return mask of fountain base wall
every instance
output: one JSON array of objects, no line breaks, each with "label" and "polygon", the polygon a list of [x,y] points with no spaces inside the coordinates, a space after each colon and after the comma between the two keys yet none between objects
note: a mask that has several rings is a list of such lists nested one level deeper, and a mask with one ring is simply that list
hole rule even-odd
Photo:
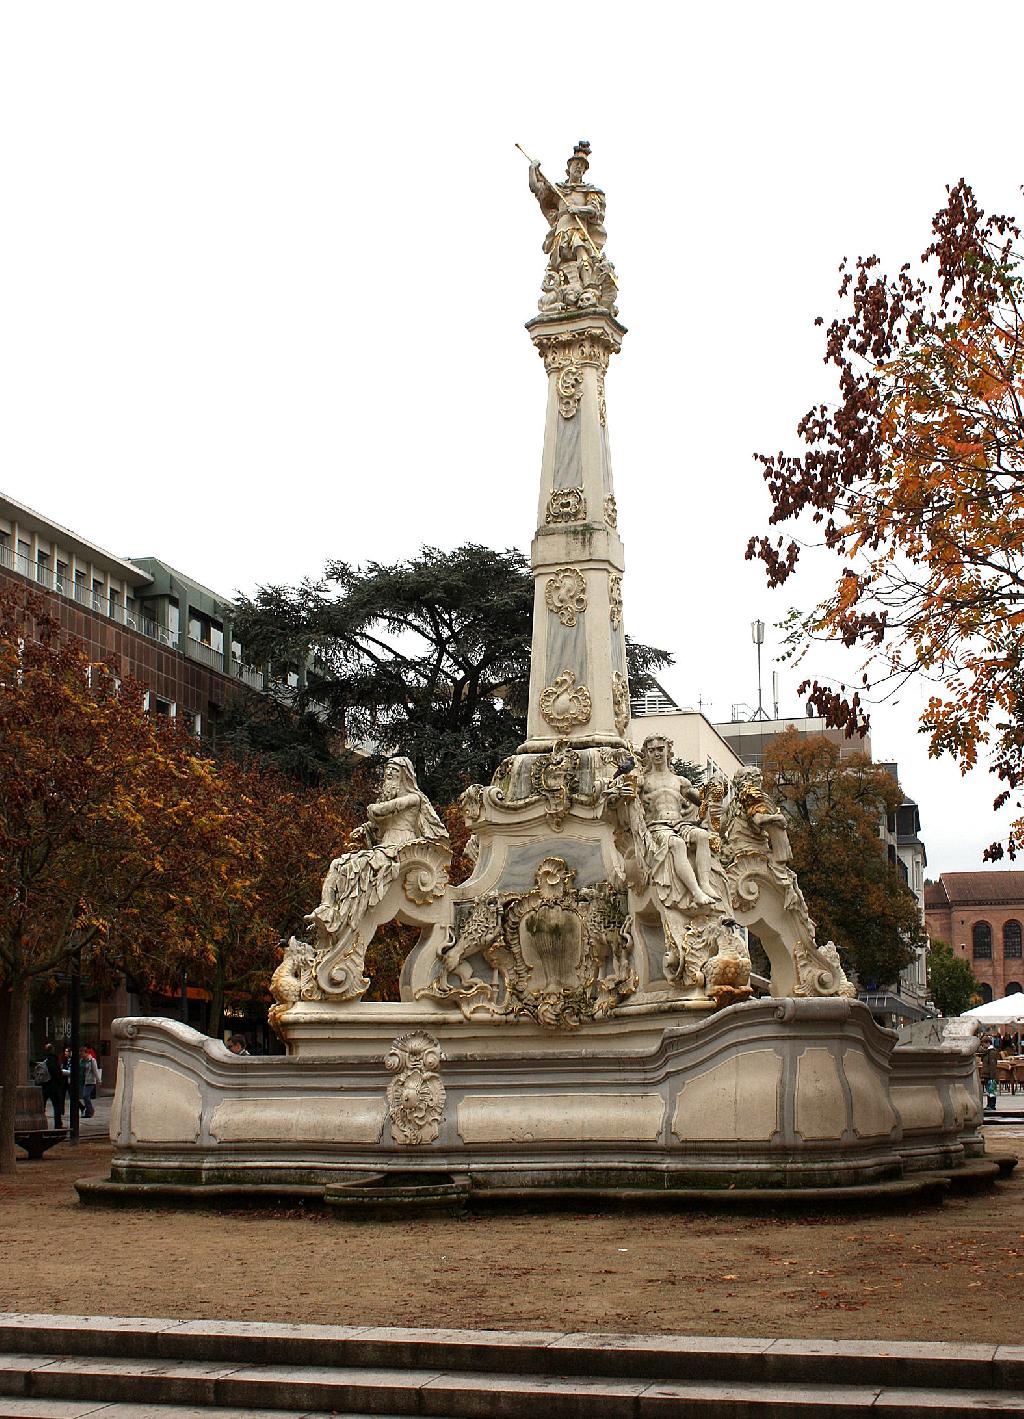
[{"label": "fountain base wall", "polygon": [[256,1192],[284,1187],[334,1190],[445,1177],[485,1191],[528,1189],[842,1188],[897,1179],[918,1171],[953,1172],[983,1152],[973,1036],[933,1036],[926,1045],[899,1044],[859,1002],[842,999],[751,1000],[698,1020],[678,1012],[621,1008],[609,1018],[567,1033],[547,1031],[527,1020],[478,1022],[407,1004],[347,1007],[348,1031],[334,1040],[334,1052],[263,1058],[232,1056],[223,1045],[170,1020],[149,1018],[115,1022],[123,1046],[111,1119],[113,1184],[147,1184],[151,1196],[186,1188],[242,1187]]}]

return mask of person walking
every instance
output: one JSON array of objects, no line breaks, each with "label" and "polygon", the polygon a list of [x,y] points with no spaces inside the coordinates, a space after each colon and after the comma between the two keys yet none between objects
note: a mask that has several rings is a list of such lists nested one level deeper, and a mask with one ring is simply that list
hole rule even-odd
[{"label": "person walking", "polygon": [[56,1130],[62,1127],[63,1111],[66,1088],[60,1061],[54,1043],[47,1041],[44,1047],[43,1060],[48,1076],[46,1084],[41,1085],[44,1099],[44,1112],[47,1101],[51,1104],[53,1113],[53,1125]]},{"label": "person walking", "polygon": [[981,1055],[982,1067],[982,1077],[985,1087],[985,1109],[995,1110],[996,1104],[999,1052],[993,1038],[987,1037],[982,1041]]},{"label": "person walking", "polygon": [[82,1047],[79,1051],[79,1088],[84,1118],[94,1117],[95,1111],[93,1102],[99,1080],[99,1075],[95,1055],[86,1047]]}]

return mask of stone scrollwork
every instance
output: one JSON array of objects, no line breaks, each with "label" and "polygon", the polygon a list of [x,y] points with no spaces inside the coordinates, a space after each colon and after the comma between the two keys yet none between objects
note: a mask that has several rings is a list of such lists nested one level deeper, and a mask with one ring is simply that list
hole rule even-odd
[{"label": "stone scrollwork", "polygon": [[[593,1018],[597,1007],[591,995],[599,974],[599,959],[609,924],[615,922],[614,902],[608,898],[608,883],[581,893],[575,886],[575,872],[559,857],[545,857],[536,869],[534,889],[506,904],[501,937],[487,952],[487,959],[500,971],[506,992],[503,1014],[528,1015],[544,1026],[574,1029],[586,1018]],[[618,913],[617,930],[624,924],[624,913]]]},{"label": "stone scrollwork", "polygon": [[391,758],[385,768],[380,800],[368,806],[368,820],[353,832],[347,850],[331,862],[323,884],[320,904],[305,918],[309,925],[308,940],[291,939],[270,984],[274,1002],[270,1017],[276,1029],[285,1011],[302,1000],[354,1000],[362,997],[370,983],[364,973],[365,953],[377,928],[402,913],[403,920],[425,926],[442,921],[451,851],[447,830],[425,795],[419,790],[412,764],[406,757]]},{"label": "stone scrollwork", "polygon": [[739,769],[732,781],[732,796],[723,818],[722,833],[730,886],[739,919],[767,942],[775,942],[789,956],[792,967],[792,994],[799,996],[856,996],[856,989],[847,978],[834,943],[817,944],[816,930],[791,862],[792,852],[784,815],[765,793],[760,769]]},{"label": "stone scrollwork", "polygon": [[608,527],[612,529],[617,529],[617,506],[616,499],[612,493],[605,497],[603,507],[604,515],[604,519]]},{"label": "stone scrollwork", "polygon": [[453,999],[467,1020],[475,1008],[494,1013],[496,993],[494,985],[474,975],[470,959],[489,948],[501,935],[501,905],[496,895],[486,895],[473,902],[457,933],[453,930],[438,951],[437,963],[430,983],[416,992],[416,999],[427,997],[443,1001]]},{"label": "stone scrollwork", "polygon": [[601,377],[606,373],[611,355],[618,352],[621,346],[621,339],[611,330],[601,325],[588,330],[556,333],[540,331],[533,332],[534,343],[544,362],[546,372],[550,374],[569,365],[595,368]]},{"label": "stone scrollwork", "polygon": [[554,490],[549,498],[546,515],[547,524],[554,524],[584,521],[586,517],[586,503],[583,487]]},{"label": "stone scrollwork", "polygon": [[614,722],[619,735],[625,734],[630,718],[630,699],[628,683],[625,677],[617,671],[612,674],[612,690]]},{"label": "stone scrollwork", "polygon": [[443,1057],[438,1040],[424,1032],[414,1032],[397,1038],[384,1058],[385,1067],[396,1074],[387,1087],[387,1106],[394,1142],[408,1146],[418,1146],[433,1142],[438,1136],[445,1103],[446,1092],[438,1072]]},{"label": "stone scrollwork", "polygon": [[574,627],[577,623],[577,617],[587,609],[586,580],[580,571],[572,567],[565,567],[554,573],[545,583],[545,599],[548,609],[558,616],[559,621],[566,627]]},{"label": "stone scrollwork", "polygon": [[549,754],[537,756],[531,771],[531,785],[538,796],[546,800],[546,818],[553,831],[561,831],[564,820],[570,810],[572,801],[579,788],[579,754],[569,746],[566,739],[558,739]]},{"label": "stone scrollwork", "polygon": [[568,364],[561,369],[557,378],[557,387],[560,414],[565,420],[576,416],[583,393],[583,373],[575,364]]},{"label": "stone scrollwork", "polygon": [[431,983],[416,994],[455,1002],[466,1019],[478,1012],[508,1017],[527,1016],[546,1027],[572,1029],[588,1019],[603,1018],[638,989],[631,921],[626,915],[626,895],[606,880],[578,890],[574,872],[561,857],[545,857],[536,868],[534,888],[524,894],[485,895],[472,902],[457,931],[438,951],[437,963]]},{"label": "stone scrollwork", "polygon": [[622,576],[616,573],[611,573],[609,577],[609,603],[611,626],[616,629],[622,624],[623,613]]},{"label": "stone scrollwork", "polygon": [[418,853],[410,856],[411,860],[402,875],[402,883],[405,896],[412,903],[423,906],[443,898],[449,886],[448,869],[451,857],[450,848],[431,843],[424,843]]},{"label": "stone scrollwork", "polygon": [[569,669],[558,675],[552,684],[543,689],[540,696],[540,710],[546,722],[559,734],[566,734],[575,727],[586,725],[591,719],[592,701],[589,689],[583,685],[577,685],[575,673]]},{"label": "stone scrollwork", "polygon": [[607,409],[604,379],[603,374],[599,375],[598,390],[598,413],[600,425],[605,428],[607,421]]}]

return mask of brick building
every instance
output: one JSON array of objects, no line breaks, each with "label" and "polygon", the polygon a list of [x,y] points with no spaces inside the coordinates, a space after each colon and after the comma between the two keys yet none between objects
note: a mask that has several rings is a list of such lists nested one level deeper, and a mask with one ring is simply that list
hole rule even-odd
[{"label": "brick building", "polygon": [[1024,990],[1024,871],[980,870],[967,872],[942,873],[938,882],[925,886],[925,912],[928,935],[950,943],[958,956],[969,961],[980,983],[983,997],[987,1001]]}]

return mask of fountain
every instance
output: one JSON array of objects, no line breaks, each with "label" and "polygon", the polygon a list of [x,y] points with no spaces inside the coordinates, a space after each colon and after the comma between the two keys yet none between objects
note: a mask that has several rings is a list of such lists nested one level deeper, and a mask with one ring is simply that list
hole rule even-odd
[{"label": "fountain", "polygon": [[[297,1190],[343,1207],[471,1203],[521,1195],[684,1197],[831,1188],[833,1196],[934,1189],[937,1177],[995,1175],[983,1153],[972,1027],[956,1021],[898,1042],[857,999],[832,942],[818,942],[792,865],[785,822],[753,769],[695,788],[673,770],[672,743],[631,726],[624,623],[625,562],[612,475],[605,376],[627,333],[617,318],[618,282],[605,252],[605,194],[586,181],[591,148],[579,142],[559,183],[531,163],[529,183],[548,225],[539,313],[526,325],[549,381],[536,532],[531,551],[535,590],[527,738],[485,785],[473,784],[461,796],[474,866],[468,881],[451,885],[449,836],[405,757],[391,758],[366,822],[330,867],[304,937],[291,939],[273,979],[271,1021],[288,1048],[285,1057],[245,1058],[169,1019],[121,1019],[114,1027],[122,1046],[111,1128],[115,1147],[110,1180],[81,1183],[82,1199]],[[377,928],[394,919],[420,929],[403,969],[399,1002],[366,1002],[365,955]],[[770,996],[753,997],[746,932],[755,931],[771,962]]]}]

